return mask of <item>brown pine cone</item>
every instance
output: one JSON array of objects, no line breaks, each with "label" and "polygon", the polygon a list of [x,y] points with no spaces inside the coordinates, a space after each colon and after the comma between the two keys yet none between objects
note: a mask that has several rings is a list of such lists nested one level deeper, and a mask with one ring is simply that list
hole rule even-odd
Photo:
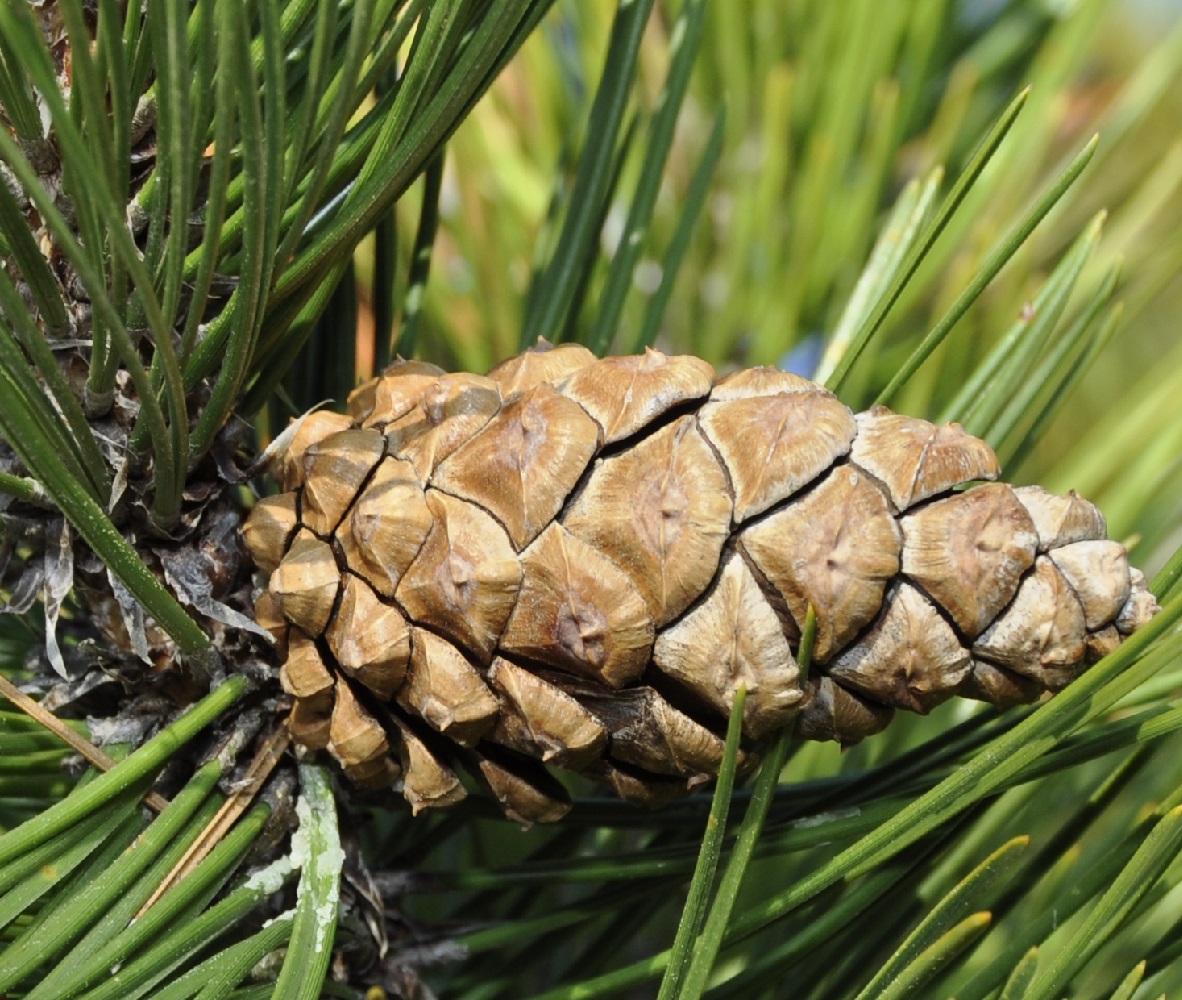
[{"label": "brown pine cone", "polygon": [[[629,800],[654,804],[707,780],[719,768],[726,717],[739,684],[747,687],[743,735],[753,743],[794,719],[801,737],[853,743],[887,726],[896,707],[923,713],[956,694],[1009,706],[1062,687],[1151,616],[1157,605],[1094,506],[1080,497],[997,484],[955,489],[999,474],[992,449],[954,424],[941,427],[879,407],[855,416],[827,389],[772,368],[741,371],[717,380],[705,361],[656,353],[598,360],[583,347],[541,345],[479,377],[403,361],[351,394],[348,416],[317,412],[303,421],[280,460],[284,493],[258,502],[244,529],[247,546],[270,580],[255,609],[284,655],[280,681],[294,702],[289,725],[299,743],[329,750],[353,780],[368,788],[400,784],[413,809],[448,805],[467,794],[455,767],[461,764],[491,789],[509,815],[524,821],[556,820],[567,809],[567,798],[545,764],[599,776]],[[811,675],[802,686],[794,655],[809,605],[818,621]]]}]

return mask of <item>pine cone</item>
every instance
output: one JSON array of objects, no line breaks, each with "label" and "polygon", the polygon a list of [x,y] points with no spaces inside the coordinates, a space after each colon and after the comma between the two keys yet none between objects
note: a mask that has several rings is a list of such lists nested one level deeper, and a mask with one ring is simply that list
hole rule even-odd
[{"label": "pine cone", "polygon": [[[567,809],[567,798],[545,765],[578,770],[604,780],[626,799],[655,804],[710,779],[720,764],[726,718],[739,684],[748,689],[742,732],[750,745],[795,719],[799,736],[853,743],[885,727],[897,707],[923,713],[958,693],[1004,707],[1062,687],[1156,612],[1155,602],[1093,505],[1079,497],[993,483],[956,492],[963,483],[996,478],[999,464],[989,447],[954,424],[940,427],[878,407],[855,416],[830,392],[802,378],[772,369],[743,370],[721,379],[701,360],[658,353],[598,360],[582,347],[541,345],[481,377],[403,361],[351,394],[348,416],[318,413],[303,420],[281,459],[284,493],[258,502],[245,527],[246,545],[271,580],[255,611],[280,646],[294,738],[312,748],[326,747],[355,782],[371,789],[396,783],[415,810],[453,803],[465,795],[459,764],[488,786],[509,815],[523,821],[553,821]],[[803,685],[793,656],[810,605],[818,621],[812,669]]]}]

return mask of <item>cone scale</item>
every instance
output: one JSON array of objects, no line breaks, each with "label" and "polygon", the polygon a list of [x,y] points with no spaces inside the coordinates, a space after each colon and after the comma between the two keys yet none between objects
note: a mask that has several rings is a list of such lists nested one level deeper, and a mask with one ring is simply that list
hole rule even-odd
[{"label": "cone scale", "polygon": [[[568,808],[549,766],[582,771],[640,804],[657,804],[707,781],[717,771],[729,706],[740,684],[748,690],[742,730],[749,746],[794,720],[801,737],[853,743],[886,727],[895,709],[924,712],[957,695],[1010,706],[1061,688],[1152,616],[1157,606],[1094,506],[1080,497],[994,483],[999,465],[988,445],[953,424],[940,427],[878,407],[856,416],[825,388],[773,368],[741,371],[719,379],[702,360],[659,353],[599,360],[580,346],[542,344],[482,375],[449,375],[419,362],[400,362],[350,395],[348,414],[309,416],[277,465],[285,492],[257,503],[243,534],[257,566],[270,576],[257,615],[276,638],[296,741],[328,750],[357,784],[370,789],[398,785],[415,810],[450,805],[466,795],[457,767],[488,788],[508,815],[522,822],[553,821]],[[818,620],[811,675],[802,685],[794,655],[809,606]]]}]

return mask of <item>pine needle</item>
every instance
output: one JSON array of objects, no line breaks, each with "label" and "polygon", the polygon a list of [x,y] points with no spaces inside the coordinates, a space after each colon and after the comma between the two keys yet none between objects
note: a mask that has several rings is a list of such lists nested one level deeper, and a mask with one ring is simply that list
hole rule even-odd
[{"label": "pine needle", "polygon": [[[35,721],[64,742],[100,771],[108,771],[119,763],[72,729],[33,699],[24,694],[0,673],[0,693]],[[155,792],[149,791],[143,797],[145,803],[159,814],[169,803],[167,799]]]},{"label": "pine needle", "polygon": [[266,738],[253,759],[240,784],[222,805],[207,826],[136,914],[136,919],[142,917],[165,893],[189,874],[223,839],[228,831],[251,804],[272,772],[290,743],[290,734],[286,726],[280,726]]}]

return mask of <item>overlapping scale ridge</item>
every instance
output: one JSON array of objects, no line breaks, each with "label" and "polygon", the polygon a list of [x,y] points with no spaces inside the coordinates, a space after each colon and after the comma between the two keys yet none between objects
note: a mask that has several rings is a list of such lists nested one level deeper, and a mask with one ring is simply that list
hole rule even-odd
[{"label": "overlapping scale ridge", "polygon": [[[878,407],[856,416],[823,387],[775,369],[752,369],[721,377],[701,360],[659,353],[598,360],[582,347],[541,343],[483,376],[447,373],[419,362],[399,362],[351,394],[348,414],[314,413],[299,426],[277,466],[284,492],[257,503],[243,537],[266,581],[255,615],[274,638],[294,739],[308,747],[328,750],[358,787],[399,789],[414,810],[446,807],[482,787],[519,823],[554,821],[570,807],[552,766],[583,772],[635,803],[654,806],[707,782],[718,768],[729,707],[740,685],[747,689],[742,766],[756,763],[760,741],[793,721],[801,738],[854,743],[883,729],[897,710],[924,712],[957,695],[1010,706],[1061,688],[1153,616],[1157,604],[1095,507],[1079,496],[990,482],[1000,471],[990,447],[955,424],[939,426]],[[795,660],[809,607],[818,623],[810,676],[802,679]]]}]

